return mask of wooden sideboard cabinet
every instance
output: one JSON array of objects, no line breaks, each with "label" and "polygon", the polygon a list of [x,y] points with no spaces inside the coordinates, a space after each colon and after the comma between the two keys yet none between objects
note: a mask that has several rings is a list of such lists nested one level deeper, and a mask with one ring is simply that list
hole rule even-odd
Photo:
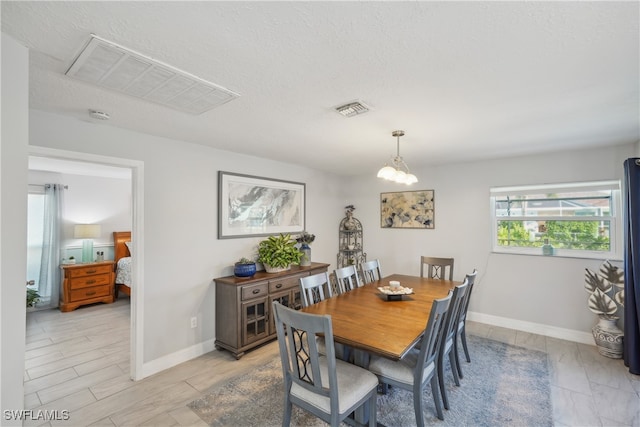
[{"label": "wooden sideboard cabinet", "polygon": [[62,312],[66,312],[74,310],[80,306],[99,302],[106,303],[114,303],[114,297],[115,278],[114,267],[114,261],[101,261],[101,262],[77,264],[66,264],[61,266],[62,272],[62,283],[61,287],[59,307]]},{"label": "wooden sideboard cabinet", "polygon": [[272,301],[277,301],[286,306],[297,309],[302,306],[299,282],[300,277],[312,275],[327,271],[329,264],[313,263],[307,267],[294,266],[288,271],[277,273],[268,273],[260,271],[250,278],[243,278],[232,276],[223,277],[214,279],[216,288],[216,336],[215,345],[218,350],[225,349],[231,352],[239,360],[246,351],[276,338],[275,324],[271,312]]}]

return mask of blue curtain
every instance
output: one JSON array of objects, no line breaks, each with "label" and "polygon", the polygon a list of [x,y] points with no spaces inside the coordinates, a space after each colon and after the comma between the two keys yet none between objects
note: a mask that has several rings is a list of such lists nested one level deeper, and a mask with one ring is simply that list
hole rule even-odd
[{"label": "blue curtain", "polygon": [[63,195],[64,190],[63,185],[57,184],[45,184],[44,212],[43,241],[40,269],[39,287],[38,291],[41,297],[41,304],[38,304],[41,309],[47,307],[52,308],[58,307],[59,301],[61,275],[59,270],[60,258],[62,217]]},{"label": "blue curtain", "polygon": [[624,261],[625,285],[624,326],[625,333],[624,338],[624,351],[623,356],[625,365],[629,367],[629,371],[633,374],[640,375],[640,217],[640,158],[629,158],[624,163],[624,180],[623,184],[624,198],[624,242],[625,246]]}]

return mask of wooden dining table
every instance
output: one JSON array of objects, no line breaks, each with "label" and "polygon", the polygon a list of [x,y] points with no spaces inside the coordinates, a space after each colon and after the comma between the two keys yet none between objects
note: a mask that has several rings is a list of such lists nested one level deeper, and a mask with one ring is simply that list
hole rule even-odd
[{"label": "wooden dining table", "polygon": [[[308,314],[331,315],[334,337],[334,341],[344,344],[354,349],[361,350],[360,354],[375,354],[394,360],[399,360],[416,344],[424,332],[433,301],[444,297],[461,282],[426,278],[415,276],[395,274],[386,277],[301,309]],[[391,301],[377,288],[387,286],[390,281],[399,281],[402,287],[414,289],[411,295],[403,295],[401,300]],[[355,362],[366,367],[366,361]]]}]

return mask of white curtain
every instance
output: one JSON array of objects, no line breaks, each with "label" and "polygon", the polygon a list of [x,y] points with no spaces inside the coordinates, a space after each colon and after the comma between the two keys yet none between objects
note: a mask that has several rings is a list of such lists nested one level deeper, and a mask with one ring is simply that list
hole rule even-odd
[{"label": "white curtain", "polygon": [[40,268],[39,287],[38,291],[42,302],[38,304],[39,308],[53,308],[58,306],[59,300],[61,275],[59,270],[62,229],[63,185],[57,184],[45,184],[43,237],[42,254]]}]

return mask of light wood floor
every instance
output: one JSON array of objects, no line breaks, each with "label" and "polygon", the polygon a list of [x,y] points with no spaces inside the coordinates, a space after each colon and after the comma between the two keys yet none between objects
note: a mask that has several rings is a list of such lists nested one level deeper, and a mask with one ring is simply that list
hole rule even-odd
[{"label": "light wood floor", "polygon": [[[210,388],[231,378],[246,373],[278,355],[275,341],[248,353],[238,362],[227,352],[214,351],[138,382],[129,380],[129,299],[121,297],[116,303],[85,307],[66,313],[55,310],[28,312],[27,318],[25,374],[25,408],[34,410],[68,410],[70,418],[66,421],[25,421],[24,425],[104,426],[139,425],[176,426],[202,426],[206,425],[185,405],[205,394]],[[604,358],[591,346],[469,322],[469,333],[546,352],[550,363],[554,419],[556,426],[640,426],[640,377],[629,374],[621,361]]]}]

